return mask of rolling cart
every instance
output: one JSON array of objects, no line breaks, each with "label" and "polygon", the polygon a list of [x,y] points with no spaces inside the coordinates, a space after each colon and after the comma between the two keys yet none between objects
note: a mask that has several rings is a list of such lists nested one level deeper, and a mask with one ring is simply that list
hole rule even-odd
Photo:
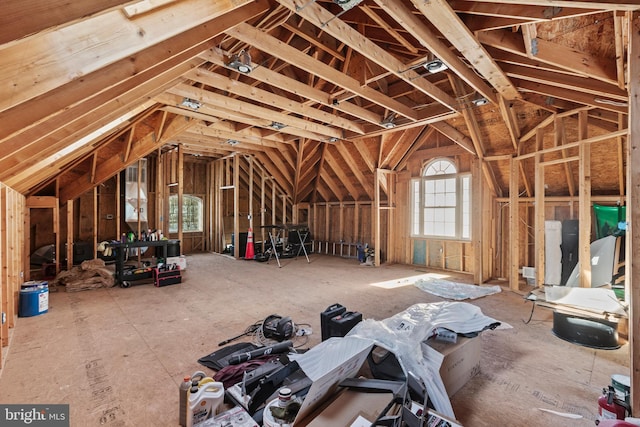
[{"label": "rolling cart", "polygon": [[[115,250],[116,257],[115,268],[115,281],[120,287],[127,288],[131,286],[132,282],[154,278],[154,266],[149,266],[130,270],[125,267],[125,255],[131,248],[154,247],[158,247],[162,249],[162,253],[161,257],[166,261],[168,254],[168,246],[180,246],[180,240],[158,240],[155,241],[114,242],[107,244]],[[155,256],[159,257],[157,252]]]}]

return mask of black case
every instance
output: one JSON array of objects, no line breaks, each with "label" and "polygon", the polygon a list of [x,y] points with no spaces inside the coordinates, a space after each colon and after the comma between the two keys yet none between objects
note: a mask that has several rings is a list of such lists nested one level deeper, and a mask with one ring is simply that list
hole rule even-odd
[{"label": "black case", "polygon": [[362,321],[362,314],[358,312],[347,311],[343,313],[330,319],[329,326],[329,337],[343,337],[358,323]]},{"label": "black case", "polygon": [[346,312],[346,307],[345,307],[338,303],[328,306],[320,315],[321,319],[321,340],[323,341],[331,337],[330,332],[330,323],[331,319]]},{"label": "black case", "polygon": [[181,274],[180,267],[177,265],[175,269],[169,270],[165,270],[154,268],[154,272],[155,286],[160,287],[181,283]]}]

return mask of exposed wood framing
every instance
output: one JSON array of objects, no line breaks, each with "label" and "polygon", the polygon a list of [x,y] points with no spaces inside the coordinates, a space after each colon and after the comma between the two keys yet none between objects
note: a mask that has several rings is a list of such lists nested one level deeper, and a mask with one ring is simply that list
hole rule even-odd
[{"label": "exposed wood framing", "polygon": [[[628,169],[627,176],[627,220],[629,228],[627,232],[626,247],[626,254],[637,254],[640,249],[640,227],[638,221],[640,213],[640,120],[637,119],[640,115],[640,16],[636,13],[629,21],[628,85],[629,95],[629,138],[626,151]],[[634,255],[625,265],[625,283],[629,283],[625,293],[630,296],[629,337],[637,337],[640,330],[640,298],[638,298],[640,286],[640,257]],[[631,410],[640,412],[640,339],[631,339],[630,344]]]}]

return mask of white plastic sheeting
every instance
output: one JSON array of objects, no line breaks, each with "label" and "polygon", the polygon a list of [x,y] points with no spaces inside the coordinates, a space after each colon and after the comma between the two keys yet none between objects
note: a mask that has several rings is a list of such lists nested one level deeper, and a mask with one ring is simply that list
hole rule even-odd
[{"label": "white plastic sheeting", "polygon": [[479,286],[455,282],[447,280],[434,278],[424,278],[416,281],[415,286],[424,291],[440,297],[455,300],[474,299],[501,292],[501,288],[497,285],[491,286]]},{"label": "white plastic sheeting", "polygon": [[442,355],[434,350],[423,355],[421,343],[433,335],[435,328],[444,327],[457,333],[468,334],[496,327],[501,323],[484,315],[479,307],[468,303],[460,302],[441,302],[439,303],[424,303],[416,304],[389,318],[380,321],[366,319],[359,323],[348,333],[346,337],[358,337],[372,340],[377,345],[394,353],[406,373],[411,373],[422,380],[436,410],[447,416],[455,417],[448,395],[439,372],[442,361]]}]

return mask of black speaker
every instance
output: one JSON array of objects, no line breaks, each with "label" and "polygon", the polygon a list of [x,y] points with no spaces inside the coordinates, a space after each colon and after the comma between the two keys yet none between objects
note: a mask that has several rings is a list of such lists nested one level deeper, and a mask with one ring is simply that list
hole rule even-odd
[{"label": "black speaker", "polygon": [[321,336],[322,342],[330,337],[330,323],[331,319],[346,312],[346,308],[340,304],[336,303],[328,307],[320,314],[321,319]]}]

